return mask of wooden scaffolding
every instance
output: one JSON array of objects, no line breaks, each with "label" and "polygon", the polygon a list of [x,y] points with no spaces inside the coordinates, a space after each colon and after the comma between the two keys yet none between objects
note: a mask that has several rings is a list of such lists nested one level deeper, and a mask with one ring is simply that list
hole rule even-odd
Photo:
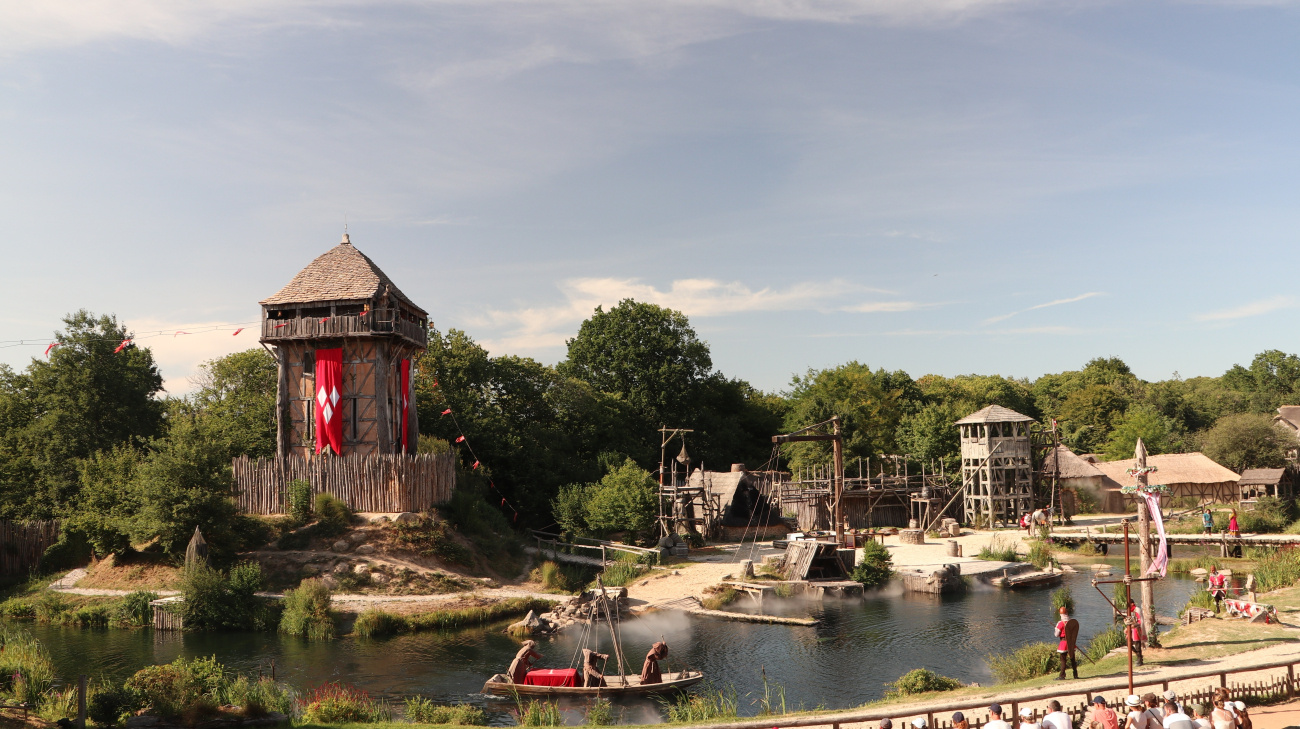
[{"label": "wooden scaffolding", "polygon": [[972,525],[989,526],[999,523],[1006,525],[1018,523],[1020,515],[1033,509],[1033,479],[1032,450],[1029,426],[1034,419],[998,405],[991,405],[956,422],[960,432],[965,518]]}]

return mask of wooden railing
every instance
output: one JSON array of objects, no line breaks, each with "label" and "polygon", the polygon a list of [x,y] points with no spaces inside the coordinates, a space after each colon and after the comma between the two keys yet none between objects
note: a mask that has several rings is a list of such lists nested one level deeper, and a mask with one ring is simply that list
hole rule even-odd
[{"label": "wooden railing", "polygon": [[[987,723],[989,697],[973,698],[928,704],[911,711],[886,707],[804,716],[770,716],[759,719],[702,725],[714,729],[763,729],[822,726],[840,729],[842,725],[876,722],[889,717],[896,726],[905,726],[903,719],[925,716],[929,729],[951,729],[952,724],[940,715],[963,711],[972,729],[977,729]],[[1159,685],[1161,693],[1172,684],[1209,678],[1217,679],[1217,686],[1228,689],[1230,697],[1293,698],[1299,688],[1295,676],[1296,660],[1285,660],[1243,667],[1229,671],[1206,671],[1142,680],[1142,676],[1135,676],[1134,689],[1139,695]],[[1087,714],[1093,696],[1115,692],[1129,693],[1126,679],[1071,692],[1069,684],[1057,684],[1052,688],[1022,694],[1000,701],[1005,719],[1012,721],[1018,718],[1021,705],[1080,695],[1086,697],[1082,703],[1062,708],[1076,721]],[[1179,702],[1189,709],[1209,700],[1216,686],[1209,686],[1202,689],[1178,692]],[[1228,675],[1271,671],[1277,674],[1261,681],[1238,683],[1229,683]],[[1113,709],[1123,696],[1111,696],[1108,705]],[[1043,712],[1036,706],[1034,722],[1042,718]]]},{"label": "wooden railing", "polygon": [[561,535],[535,530],[530,530],[538,545],[538,550],[545,550],[549,544],[551,552],[560,553],[560,548],[585,550],[593,552],[592,556],[599,554],[602,565],[607,564],[609,560],[607,556],[609,552],[619,552],[635,555],[639,561],[658,564],[660,554],[658,550],[616,543],[608,541],[581,537],[574,538],[593,543],[585,544],[558,541]]},{"label": "wooden railing", "polygon": [[427,346],[427,332],[419,322],[402,319],[385,319],[376,314],[362,315],[340,315],[328,317],[302,317],[287,319],[264,319],[262,323],[262,337],[266,339],[319,338],[397,333],[422,346]]},{"label": "wooden railing", "polygon": [[425,511],[450,499],[456,480],[454,455],[445,453],[417,455],[348,455],[307,459],[296,457],[253,459],[241,455],[232,462],[238,507],[247,514],[286,514],[288,484],[295,480],[307,480],[313,493],[328,492],[344,501],[355,511],[388,513]]}]

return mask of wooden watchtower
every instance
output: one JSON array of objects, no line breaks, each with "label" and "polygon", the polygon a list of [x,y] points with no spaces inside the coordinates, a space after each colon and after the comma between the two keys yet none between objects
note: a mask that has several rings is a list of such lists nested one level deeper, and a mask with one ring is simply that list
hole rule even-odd
[{"label": "wooden watchtower", "polygon": [[[341,425],[341,447],[328,449],[336,455],[388,455],[417,452],[419,426],[413,396],[413,360],[427,348],[427,313],[405,296],[377,265],[353,246],[345,232],[342,242],[312,261],[281,290],[262,302],[261,343],[272,348],[278,362],[277,409],[277,456],[309,458],[321,452],[320,428]],[[317,379],[324,371],[332,378],[340,373],[338,387],[317,388]],[[341,366],[329,371],[318,367],[318,358],[341,359]]]},{"label": "wooden watchtower", "polygon": [[960,432],[960,441],[964,495],[965,519],[970,524],[990,526],[997,522],[1016,523],[1022,514],[1033,510],[1031,443],[1029,429],[1032,418],[998,405],[991,405],[956,422]]}]

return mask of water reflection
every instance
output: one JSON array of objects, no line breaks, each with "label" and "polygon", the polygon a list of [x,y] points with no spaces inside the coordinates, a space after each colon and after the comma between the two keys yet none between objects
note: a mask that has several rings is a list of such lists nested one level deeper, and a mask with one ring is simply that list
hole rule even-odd
[{"label": "water reflection", "polygon": [[[680,613],[656,613],[623,625],[623,640],[629,670],[636,673],[650,644],[663,638],[672,648],[664,670],[700,669],[715,686],[734,685],[741,696],[741,713],[756,714],[755,698],[763,690],[760,668],[774,684],[784,685],[788,706],[847,708],[882,696],[885,684],[912,668],[925,667],[966,682],[991,682],[986,657],[1032,642],[1052,640],[1051,589],[1020,591],[978,588],[964,595],[934,596],[888,590],[872,594],[867,599],[784,605],[785,610],[812,614],[822,620],[816,627],[779,626],[690,618]],[[421,694],[439,702],[471,702],[489,709],[494,724],[512,724],[512,702],[478,694],[487,676],[504,670],[519,645],[498,627],[429,633],[374,640],[347,639],[317,644],[267,633],[187,634],[103,629],[89,630],[36,626],[30,628],[48,645],[61,677],[83,673],[121,680],[144,665],[169,662],[177,657],[213,656],[238,671],[270,673],[273,660],[278,677],[305,689],[332,680],[346,681],[399,704],[402,697]],[[1109,624],[1110,608],[1090,586],[1088,574],[1066,576],[1077,601],[1082,643]],[[543,667],[577,664],[578,633],[539,640]],[[1176,615],[1196,585],[1188,579],[1168,578],[1157,589],[1157,614]],[[660,721],[658,703],[636,699],[622,704],[624,722]],[[567,718],[575,724],[583,720],[581,703],[565,704]]]}]

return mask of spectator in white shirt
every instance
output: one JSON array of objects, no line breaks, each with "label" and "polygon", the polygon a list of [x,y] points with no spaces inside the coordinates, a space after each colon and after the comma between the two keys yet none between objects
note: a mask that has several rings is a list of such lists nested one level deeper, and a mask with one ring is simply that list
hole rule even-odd
[{"label": "spectator in white shirt", "polygon": [[1050,700],[1047,705],[1047,709],[1048,713],[1043,717],[1041,724],[1042,729],[1073,729],[1073,723],[1068,714],[1062,711],[1061,703],[1056,700]]},{"label": "spectator in white shirt", "polygon": [[1164,717],[1162,723],[1164,729],[1195,729],[1191,718],[1181,711],[1175,702],[1171,701],[1166,701],[1163,707]]},{"label": "spectator in white shirt", "polygon": [[1011,729],[1011,725],[1002,719],[1002,708],[999,704],[995,703],[989,706],[990,721],[985,724],[983,729]]},{"label": "spectator in white shirt", "polygon": [[1019,729],[1040,729],[1040,725],[1033,721],[1034,711],[1031,707],[1025,706],[1020,709],[1020,713]]}]

